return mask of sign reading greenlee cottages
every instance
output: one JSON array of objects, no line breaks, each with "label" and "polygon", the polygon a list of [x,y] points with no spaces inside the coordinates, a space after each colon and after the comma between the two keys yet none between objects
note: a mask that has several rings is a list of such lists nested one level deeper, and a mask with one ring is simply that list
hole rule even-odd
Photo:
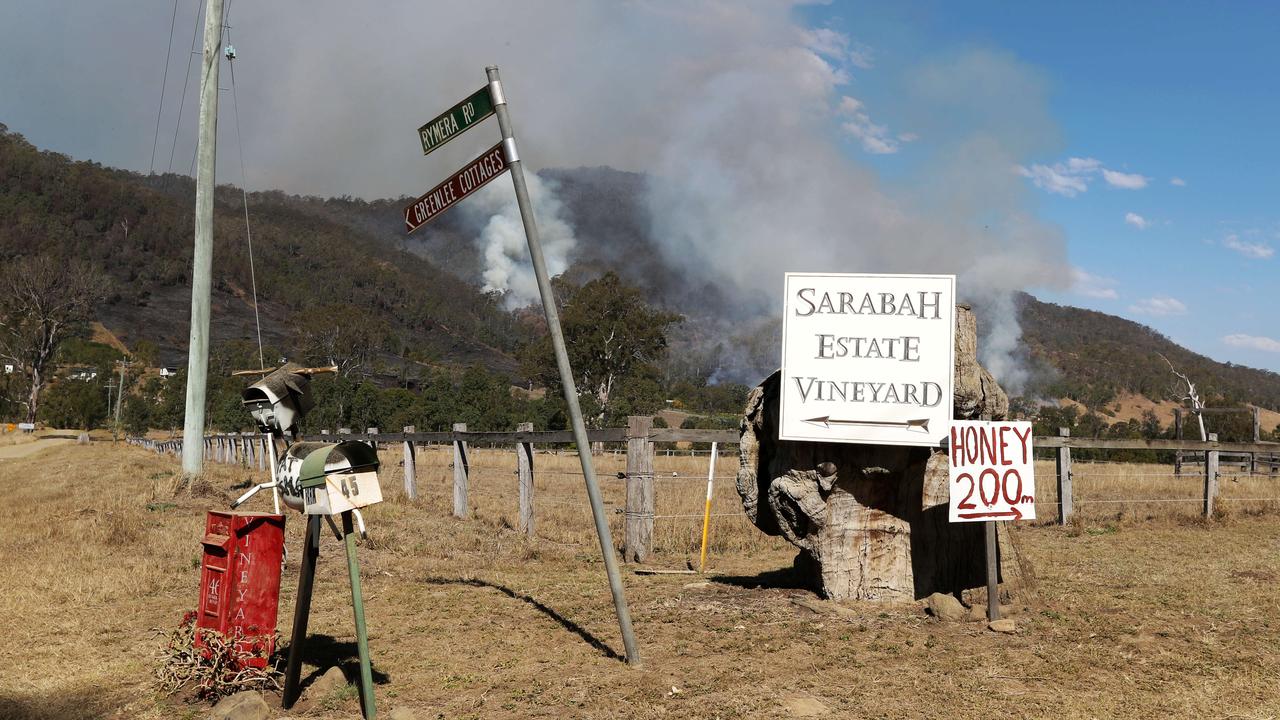
[{"label": "sign reading greenlee cottages", "polygon": [[471,126],[485,119],[494,113],[494,107],[488,86],[486,85],[452,108],[422,126],[418,129],[424,154],[428,154],[463,132]]}]

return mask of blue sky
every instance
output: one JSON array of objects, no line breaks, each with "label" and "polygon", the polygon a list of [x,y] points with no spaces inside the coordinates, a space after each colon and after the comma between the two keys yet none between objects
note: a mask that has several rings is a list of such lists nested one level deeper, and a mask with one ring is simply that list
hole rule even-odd
[{"label": "blue sky", "polygon": [[1027,182],[1037,189],[1036,213],[1062,229],[1076,277],[1071,289],[1031,288],[1042,299],[1097,309],[1146,323],[1181,344],[1220,360],[1280,371],[1280,254],[1280,207],[1276,203],[1280,182],[1280,98],[1274,82],[1280,67],[1280,5],[1263,3],[1192,4],[1188,3],[978,3],[910,2],[874,5],[839,2],[805,9],[807,23],[838,30],[862,45],[868,61],[851,83],[873,122],[911,139],[893,149],[859,147],[889,176],[915,162],[911,155],[929,152],[929,134],[915,132],[898,99],[903,76],[924,56],[977,47],[1006,52],[1036,69],[1046,83],[1048,111],[1059,132],[1048,150],[1022,164]]}]

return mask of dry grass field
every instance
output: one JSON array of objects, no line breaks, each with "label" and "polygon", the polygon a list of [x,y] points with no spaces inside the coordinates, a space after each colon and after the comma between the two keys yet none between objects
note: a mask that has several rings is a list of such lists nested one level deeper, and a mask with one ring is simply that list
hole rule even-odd
[{"label": "dry grass field", "polygon": [[[1280,476],[1223,479],[1220,517],[1203,522],[1195,502],[1201,487],[1193,472],[1176,482],[1163,467],[1076,463],[1076,493],[1083,520],[1066,529],[1053,525],[1052,469],[1039,468],[1040,519],[1016,532],[1039,577],[1039,589],[1016,607],[1017,634],[991,634],[981,622],[946,624],[929,620],[917,606],[819,602],[787,573],[794,552],[784,541],[763,536],[741,518],[732,484],[733,458],[720,458],[708,576],[623,574],[645,665],[637,671],[616,658],[621,646],[574,455],[536,454],[538,540],[517,534],[514,452],[472,450],[472,518],[453,520],[448,451],[434,448],[419,453],[419,501],[404,499],[397,447],[383,450],[385,502],[366,513],[372,537],[359,548],[380,711],[407,706],[420,718],[701,718],[848,717],[1274,718],[1280,715],[1280,599],[1280,501],[1244,499],[1280,497]],[[49,447],[27,457],[0,460],[0,476],[12,509],[0,534],[0,718],[199,718],[208,708],[162,697],[151,680],[161,630],[172,628],[196,602],[203,511],[229,502],[235,485],[263,479],[257,471],[215,465],[199,492],[173,495],[178,460],[134,448],[97,443]],[[678,568],[696,552],[707,459],[658,455],[656,567]],[[355,656],[348,585],[340,545],[328,534],[322,539],[305,679],[334,663],[353,668]],[[357,717],[353,693],[306,699],[282,717]],[[623,454],[597,459],[617,538],[621,514]],[[279,627],[288,635],[298,563],[285,567]],[[287,519],[287,546],[296,553],[304,524],[292,513]],[[258,497],[249,509],[266,509],[270,500]]]}]

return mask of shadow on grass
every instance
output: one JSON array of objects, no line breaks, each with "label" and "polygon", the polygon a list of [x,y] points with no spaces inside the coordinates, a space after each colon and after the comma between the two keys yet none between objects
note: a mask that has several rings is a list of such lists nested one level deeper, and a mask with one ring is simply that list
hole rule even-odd
[{"label": "shadow on grass", "polygon": [[793,566],[779,569],[766,571],[753,575],[717,575],[709,578],[710,582],[748,589],[762,589],[814,590],[812,580],[805,573]]},{"label": "shadow on grass", "polygon": [[[299,681],[299,688],[305,688],[331,667],[339,667],[350,684],[359,684],[360,673],[358,647],[355,641],[340,641],[329,635],[313,634],[307,636],[302,647],[303,661],[318,667]],[[390,679],[388,674],[379,670],[371,661],[371,674],[375,685],[383,685],[388,683]],[[281,659],[279,666],[284,668],[288,653],[287,646],[280,651]]]},{"label": "shadow on grass", "polygon": [[553,620],[563,628],[579,637],[606,657],[619,660],[624,659],[618,653],[583,627],[562,615],[557,611],[529,595],[518,592],[506,586],[475,578],[452,578],[429,576],[422,581],[429,585],[464,585],[495,590],[513,599],[524,602]]},{"label": "shadow on grass", "polygon": [[9,720],[96,720],[114,715],[119,706],[125,704],[125,699],[114,692],[106,692],[100,687],[88,686],[56,690],[38,695],[18,693],[14,691],[0,692],[0,717]]}]

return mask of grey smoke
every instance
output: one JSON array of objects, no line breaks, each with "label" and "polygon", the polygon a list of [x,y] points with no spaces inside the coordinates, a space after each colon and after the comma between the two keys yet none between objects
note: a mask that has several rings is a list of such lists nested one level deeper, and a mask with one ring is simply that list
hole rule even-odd
[{"label": "grey smoke", "polygon": [[[250,187],[319,195],[416,196],[498,139],[492,119],[425,158],[417,145],[416,126],[484,84],[484,65],[500,64],[522,155],[529,169],[606,165],[648,174],[651,231],[668,263],[688,269],[733,299],[735,326],[746,328],[778,312],[784,270],[955,272],[963,295],[984,310],[984,361],[1016,392],[1020,374],[1012,352],[1019,334],[1009,295],[1014,289],[1064,285],[1066,263],[1061,233],[1035,216],[1034,198],[1014,167],[1059,150],[1043,77],[1013,56],[980,48],[930,50],[915,60],[892,63],[893,49],[877,47],[877,38],[805,26],[795,4],[782,1],[686,3],[664,0],[624,3],[474,1],[441,5],[399,0],[374,3],[314,2],[233,3],[231,11],[241,122]],[[169,3],[51,1],[9,8],[0,27],[0,119],[38,144],[110,164],[146,170],[167,33]],[[491,210],[477,236],[487,262],[483,282],[518,303],[531,296],[515,232],[508,181],[498,180],[467,211]],[[195,2],[181,6],[160,147],[166,148],[172,132]],[[560,267],[587,241],[558,226],[555,194],[542,187],[540,221]],[[189,159],[195,117],[189,101],[176,156]],[[896,92],[864,98],[861,81],[876,76]],[[223,152],[220,181],[240,182],[233,153]],[[219,142],[235,142],[230,116],[224,110]]]}]

